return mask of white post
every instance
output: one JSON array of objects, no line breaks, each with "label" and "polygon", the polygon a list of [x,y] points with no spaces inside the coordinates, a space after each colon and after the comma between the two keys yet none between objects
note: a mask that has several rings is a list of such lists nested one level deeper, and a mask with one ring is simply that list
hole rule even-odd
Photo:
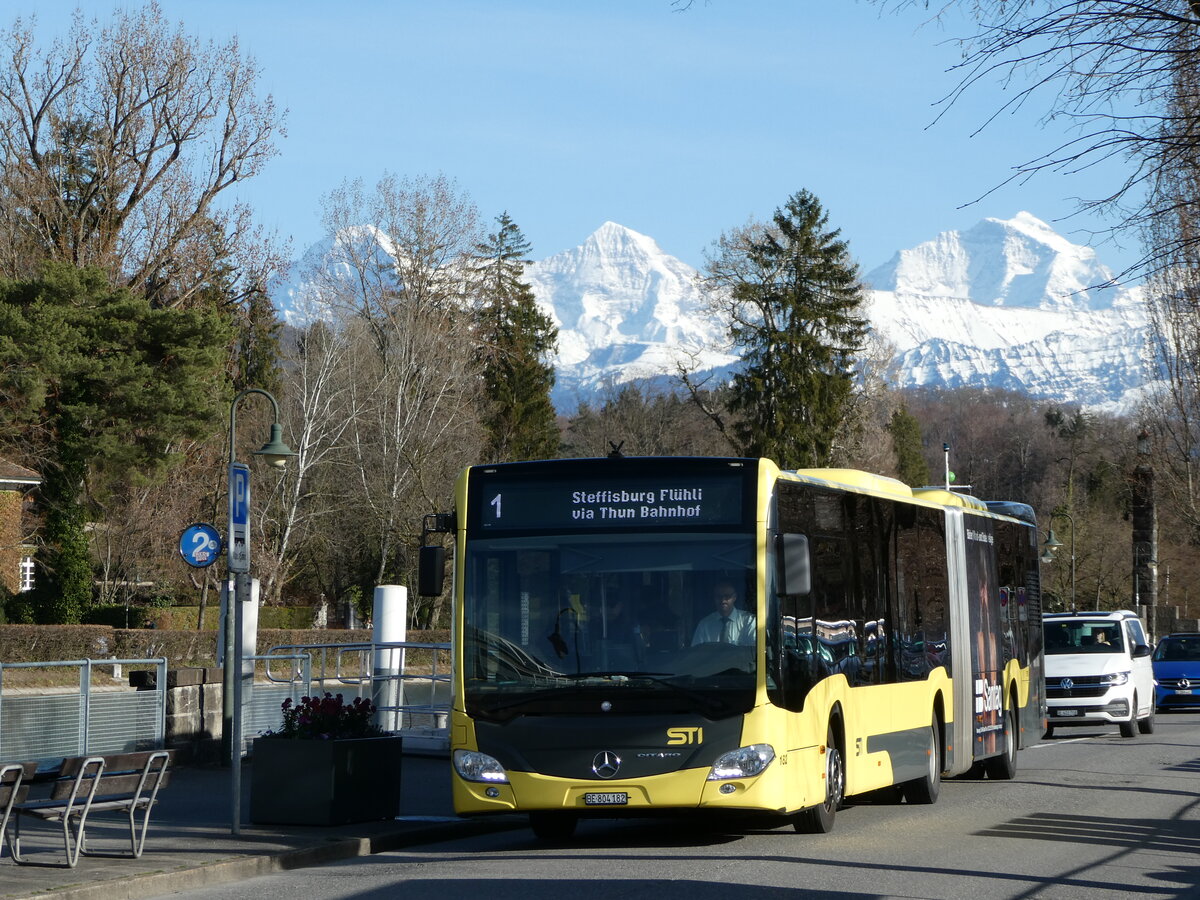
[{"label": "white post", "polygon": [[[254,671],[253,661],[246,659],[256,654],[257,641],[258,613],[260,602],[260,583],[258,579],[251,579],[250,602],[245,604],[242,611],[241,628],[243,647],[243,661],[242,670],[243,678],[252,678]],[[230,595],[234,593],[236,583],[232,580],[222,582],[220,596],[220,620],[224,621]],[[217,636],[217,664],[223,667],[225,656],[225,636],[223,630],[219,630]]]},{"label": "white post", "polygon": [[257,651],[257,636],[260,600],[260,581],[253,577],[250,581],[249,598],[243,598],[241,626],[242,646],[242,713],[252,697],[255,669],[254,657]]},{"label": "white post", "polygon": [[377,708],[376,721],[385,731],[399,731],[402,724],[399,707],[404,701],[401,679],[404,669],[404,650],[396,648],[381,648],[377,645],[405,642],[407,634],[407,588],[399,585],[380,585],[375,588],[373,600],[373,640],[375,647],[373,664],[374,670],[372,700]]}]

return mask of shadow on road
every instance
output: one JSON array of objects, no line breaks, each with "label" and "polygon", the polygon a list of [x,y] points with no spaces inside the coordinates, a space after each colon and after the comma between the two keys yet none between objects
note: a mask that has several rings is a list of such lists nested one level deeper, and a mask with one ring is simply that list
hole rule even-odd
[{"label": "shadow on road", "polygon": [[1200,821],[1175,819],[1169,820],[1123,819],[1050,813],[1040,813],[1015,819],[974,833],[980,836],[1010,837],[1028,840],[1059,841],[1073,843],[1100,844],[1122,848],[1167,853],[1174,852],[1194,854],[1200,851]]}]

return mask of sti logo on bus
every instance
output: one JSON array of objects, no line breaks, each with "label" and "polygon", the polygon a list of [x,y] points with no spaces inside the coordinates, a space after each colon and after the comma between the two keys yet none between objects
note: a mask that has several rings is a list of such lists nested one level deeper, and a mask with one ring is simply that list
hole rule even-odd
[{"label": "sti logo on bus", "polygon": [[699,744],[703,743],[703,727],[680,727],[667,729],[667,745],[673,745]]},{"label": "sti logo on bus", "polygon": [[996,711],[1002,709],[1002,690],[999,684],[992,685],[984,678],[975,679],[975,713],[980,714]]}]

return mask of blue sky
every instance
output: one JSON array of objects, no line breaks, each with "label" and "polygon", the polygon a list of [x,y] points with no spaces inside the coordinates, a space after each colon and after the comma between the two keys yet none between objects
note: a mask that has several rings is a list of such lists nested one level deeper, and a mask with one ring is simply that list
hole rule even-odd
[{"label": "blue sky", "polygon": [[[337,4],[292,0],[160,0],[167,17],[206,39],[236,36],[263,68],[262,88],[288,111],[288,133],[278,158],[242,192],[265,225],[292,239],[294,256],[320,237],[320,198],[347,178],[446,174],[473,198],[487,223],[506,209],[525,233],[537,259],[577,245],[608,219],[650,235],[665,251],[699,267],[705,250],[724,230],[768,216],[795,190],[808,189],[820,198],[865,271],[943,230],[968,228],[983,217],[1007,218],[1026,209],[1080,244],[1092,242],[1086,230],[1110,224],[1096,219],[1063,219],[1075,209],[1075,198],[1100,196],[1117,176],[1115,167],[1007,186],[972,204],[1009,175],[1012,166],[1058,144],[1063,133],[1039,126],[1040,107],[1003,119],[971,136],[1005,98],[999,83],[985,84],[936,123],[937,101],[954,87],[961,23],[925,24],[919,9],[898,16],[854,0],[697,0],[688,12],[675,11],[667,0],[358,0]],[[39,39],[64,31],[75,5],[103,20],[124,3],[0,0],[0,26],[36,11]],[[1133,248],[1095,244],[1101,259],[1116,269],[1133,258]]]}]

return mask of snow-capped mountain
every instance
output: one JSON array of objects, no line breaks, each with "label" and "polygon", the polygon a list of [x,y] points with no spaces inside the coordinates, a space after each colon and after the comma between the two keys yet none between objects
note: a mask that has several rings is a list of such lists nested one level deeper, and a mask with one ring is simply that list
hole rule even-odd
[{"label": "snow-capped mountain", "polygon": [[[1146,322],[1139,287],[1092,288],[1113,276],[1089,248],[1071,243],[1037,218],[1023,211],[1010,220],[986,219],[964,232],[949,231],[896,255],[864,276],[871,289],[867,314],[875,333],[896,348],[898,386],[1003,387],[1039,397],[1115,410],[1127,407],[1143,383]],[[693,268],[662,251],[650,237],[608,221],[580,245],[531,264],[525,273],[540,304],[559,327],[554,400],[560,412],[571,413],[582,400],[594,400],[608,387],[645,379],[671,383],[681,364],[694,372],[726,373],[738,363],[725,338],[725,325],[707,309]],[[338,241],[325,241],[311,247],[298,269],[311,274],[274,292],[287,321],[296,325],[313,315],[300,310],[300,300],[311,293],[313,268],[337,276]],[[386,239],[374,234],[371,251],[389,253]]]},{"label": "snow-capped mountain", "polygon": [[606,387],[644,379],[671,378],[682,363],[692,370],[720,369],[736,363],[737,357],[725,351],[724,327],[706,312],[693,268],[662,251],[650,237],[608,221],[578,246],[532,264],[525,272],[539,303],[559,327],[554,400],[560,411],[572,411],[579,401],[593,398]]},{"label": "snow-capped mountain", "polygon": [[869,316],[873,328],[898,349],[900,385],[987,386],[1008,388],[1039,397],[1119,410],[1134,398],[1145,377],[1146,320],[1140,287],[1092,287],[1109,282],[1113,273],[1097,259],[1093,249],[1071,243],[1035,217],[1023,211],[1010,220],[986,219],[964,232],[944,232],[932,240],[900,252],[864,277],[873,288]]},{"label": "snow-capped mountain", "polygon": [[[930,241],[902,251],[864,277],[872,289],[867,314],[875,333],[896,347],[898,386],[1002,387],[1049,399],[1111,409],[1123,408],[1135,395],[1145,376],[1142,360],[1146,324],[1139,288],[1092,288],[1113,278],[1090,248],[1073,244],[1031,214],[1023,212],[1009,220],[985,219],[966,232],[944,232]],[[694,356],[693,369],[728,370],[738,360],[727,352],[723,324],[705,312],[694,269],[662,252],[651,239],[609,221],[580,246],[530,266],[529,277],[538,298],[560,327],[557,402],[560,410],[573,408],[575,400],[593,396],[597,387],[653,376],[671,376],[680,357]]]}]

